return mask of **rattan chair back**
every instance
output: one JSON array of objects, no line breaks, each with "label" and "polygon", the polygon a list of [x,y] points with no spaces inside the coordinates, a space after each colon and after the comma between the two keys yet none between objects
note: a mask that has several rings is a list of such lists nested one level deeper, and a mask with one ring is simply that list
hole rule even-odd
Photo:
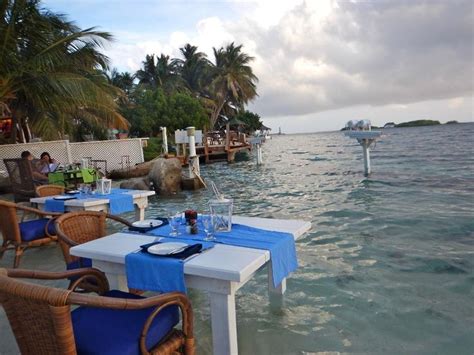
[{"label": "rattan chair back", "polygon": [[42,197],[58,195],[64,194],[65,188],[64,186],[54,185],[44,185],[36,187],[36,192],[37,196]]},{"label": "rattan chair back", "polygon": [[8,172],[11,186],[13,191],[14,195],[15,202],[27,202],[31,198],[36,196],[35,186],[33,176],[33,172],[31,162],[27,159],[20,159],[5,159],[3,160]]},{"label": "rattan chair back", "polygon": [[56,224],[56,230],[65,261],[67,264],[79,260],[79,258],[71,255],[69,252],[70,247],[81,244],[103,237],[107,234],[107,219],[115,220],[127,226],[131,226],[130,222],[119,217],[102,212],[90,211],[80,211],[76,212],[69,212],[57,218],[55,222]]},{"label": "rattan chair back", "polygon": [[106,213],[90,211],[82,211],[78,212],[71,212],[63,215],[56,220],[56,230],[58,234],[58,240],[62,250],[65,261],[67,264],[79,260],[79,258],[71,255],[69,252],[70,247],[88,242],[102,237],[106,235]]},{"label": "rattan chair back", "polygon": [[70,307],[66,302],[71,291],[57,289],[20,281],[8,277],[5,269],[0,269],[0,299],[10,323],[21,353],[26,354],[76,354],[75,344],[70,315]]}]

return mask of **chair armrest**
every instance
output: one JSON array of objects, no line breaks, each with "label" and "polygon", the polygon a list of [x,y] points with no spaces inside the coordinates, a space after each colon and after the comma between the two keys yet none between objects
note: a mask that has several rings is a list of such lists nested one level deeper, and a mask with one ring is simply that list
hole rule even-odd
[{"label": "chair armrest", "polygon": [[103,280],[107,281],[105,274],[101,271],[97,269],[93,268],[84,268],[59,272],[41,271],[37,270],[23,269],[15,269],[7,268],[6,270],[9,277],[19,278],[42,279],[49,280],[53,280],[66,279],[72,277],[89,276],[93,276]]},{"label": "chair armrest", "polygon": [[70,284],[69,289],[75,291],[76,287],[80,285],[81,282],[92,278],[97,281],[97,293],[102,294],[109,290],[109,286],[108,281],[104,273],[97,269],[91,268],[82,268],[80,269],[70,270],[62,272],[55,272],[21,269],[5,269],[9,277],[50,280],[69,279],[67,278],[78,277],[74,282]]},{"label": "chair armrest", "polygon": [[127,220],[118,216],[110,214],[107,214],[106,217],[112,219],[125,225],[129,227],[132,227],[132,223],[131,223]]}]

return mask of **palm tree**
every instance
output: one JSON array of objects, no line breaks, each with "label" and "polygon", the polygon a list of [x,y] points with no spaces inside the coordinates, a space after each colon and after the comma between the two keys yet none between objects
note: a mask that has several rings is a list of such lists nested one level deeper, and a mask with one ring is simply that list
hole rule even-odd
[{"label": "palm tree", "polygon": [[157,55],[155,63],[155,54],[150,55],[146,55],[145,60],[143,63],[143,69],[141,69],[136,72],[136,76],[142,86],[153,89],[162,88],[167,93],[171,93],[175,91],[178,91],[184,87],[183,81],[178,74],[178,68],[176,62],[171,60],[169,56],[162,54],[158,57]]},{"label": "palm tree", "polygon": [[185,59],[176,59],[174,60],[179,70],[180,75],[190,92],[199,97],[203,91],[204,84],[209,77],[211,65],[212,65],[207,58],[206,54],[198,51],[198,47],[187,44],[179,50],[184,58]]},{"label": "palm tree", "polygon": [[242,45],[235,46],[233,42],[224,48],[217,49],[213,48],[215,59],[215,64],[213,68],[212,80],[210,84],[208,93],[214,102],[213,109],[210,118],[210,128],[214,127],[223,110],[241,110],[248,101],[252,100],[257,96],[256,87],[256,83],[258,79],[253,73],[252,68],[248,65],[254,58],[242,52]]},{"label": "palm tree", "polygon": [[111,74],[105,73],[109,83],[116,87],[121,89],[128,97],[133,90],[134,84],[135,75],[128,72],[123,72],[121,73],[114,67],[110,73]]},{"label": "palm tree", "polygon": [[117,90],[107,83],[100,72],[106,70],[109,59],[98,50],[102,44],[112,38],[109,33],[97,31],[93,28],[82,30],[73,23],[66,20],[64,16],[40,9],[40,0],[3,0],[0,6],[0,102],[8,106],[13,114],[13,123],[12,142],[16,141],[16,128],[31,122],[39,134],[47,132],[51,136],[62,135],[76,123],[78,118],[86,111],[97,123],[106,126],[116,119],[126,125],[126,120],[117,113],[117,104],[114,99]]}]

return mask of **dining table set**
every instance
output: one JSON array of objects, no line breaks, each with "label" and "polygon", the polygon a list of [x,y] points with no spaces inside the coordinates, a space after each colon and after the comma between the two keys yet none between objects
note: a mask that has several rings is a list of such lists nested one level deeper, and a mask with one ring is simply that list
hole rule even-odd
[{"label": "dining table set", "polygon": [[68,212],[85,210],[92,211],[101,211],[110,213],[115,215],[135,211],[135,220],[143,220],[145,215],[145,209],[148,205],[148,197],[155,195],[155,191],[143,190],[135,190],[112,188],[106,193],[101,193],[97,190],[91,190],[90,185],[84,184],[77,190],[70,190],[62,195],[30,198],[30,202],[35,205],[40,209],[50,212]]},{"label": "dining table set", "polygon": [[[312,223],[300,220],[277,219],[237,216],[232,216],[231,230],[218,230],[216,222],[219,216],[204,214],[198,214],[192,219],[196,229],[192,233],[189,227],[190,219],[183,213],[172,215],[168,218],[149,219],[134,222],[131,227],[105,237],[72,247],[69,252],[74,256],[91,259],[93,266],[105,272],[112,288],[123,290],[136,289],[163,293],[175,291],[186,292],[191,288],[206,291],[209,295],[213,344],[213,353],[218,354],[238,354],[235,293],[253,277],[258,270],[267,265],[269,293],[281,295],[286,291],[286,278],[298,268],[295,240],[310,229]],[[209,218],[215,222],[210,225],[205,223]]]}]

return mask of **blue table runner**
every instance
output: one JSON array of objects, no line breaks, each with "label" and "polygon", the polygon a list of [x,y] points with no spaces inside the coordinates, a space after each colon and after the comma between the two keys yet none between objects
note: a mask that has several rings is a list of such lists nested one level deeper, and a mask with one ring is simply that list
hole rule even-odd
[{"label": "blue table runner", "polygon": [[60,212],[64,213],[65,211],[64,200],[56,200],[53,198],[47,198],[45,202],[45,206],[44,210],[48,212]]},{"label": "blue table runner", "polygon": [[[238,224],[233,224],[230,232],[219,233],[215,234],[217,239],[215,243],[246,247],[257,249],[269,250],[271,256],[273,284],[276,288],[289,274],[297,269],[298,265],[296,254],[295,240],[292,234],[288,233],[265,230]],[[197,241],[202,241],[205,236],[201,226],[199,233],[195,235],[185,234],[172,238],[176,241],[180,241],[183,238],[189,239]],[[169,225],[150,230],[147,234],[157,236],[169,236],[171,229]]]},{"label": "blue table runner", "polygon": [[98,194],[90,195],[93,198],[100,198],[109,199],[109,213],[114,215],[123,213],[128,212],[134,211],[133,198],[132,194],[125,193],[130,190],[118,189],[112,189],[111,194],[105,195]]},{"label": "blue table runner", "polygon": [[[145,252],[141,251],[127,254],[125,258],[125,264],[128,287],[141,290],[145,290],[161,292],[171,292],[175,291],[186,292],[186,288],[184,278],[184,260],[162,256],[149,254]],[[172,238],[163,238],[159,242],[182,242],[191,245],[198,244],[195,240],[180,239]],[[212,243],[200,241],[199,244],[203,244],[201,251],[214,247]]]},{"label": "blue table runner", "polygon": [[[79,199],[109,199],[109,213],[114,215],[121,214],[121,213],[134,211],[133,196],[127,193],[130,190],[120,189],[112,189],[111,194],[106,195],[100,194],[77,194],[73,196]],[[65,212],[64,204],[66,200],[55,200],[54,198],[50,198],[45,200],[45,211],[52,212]]]}]

